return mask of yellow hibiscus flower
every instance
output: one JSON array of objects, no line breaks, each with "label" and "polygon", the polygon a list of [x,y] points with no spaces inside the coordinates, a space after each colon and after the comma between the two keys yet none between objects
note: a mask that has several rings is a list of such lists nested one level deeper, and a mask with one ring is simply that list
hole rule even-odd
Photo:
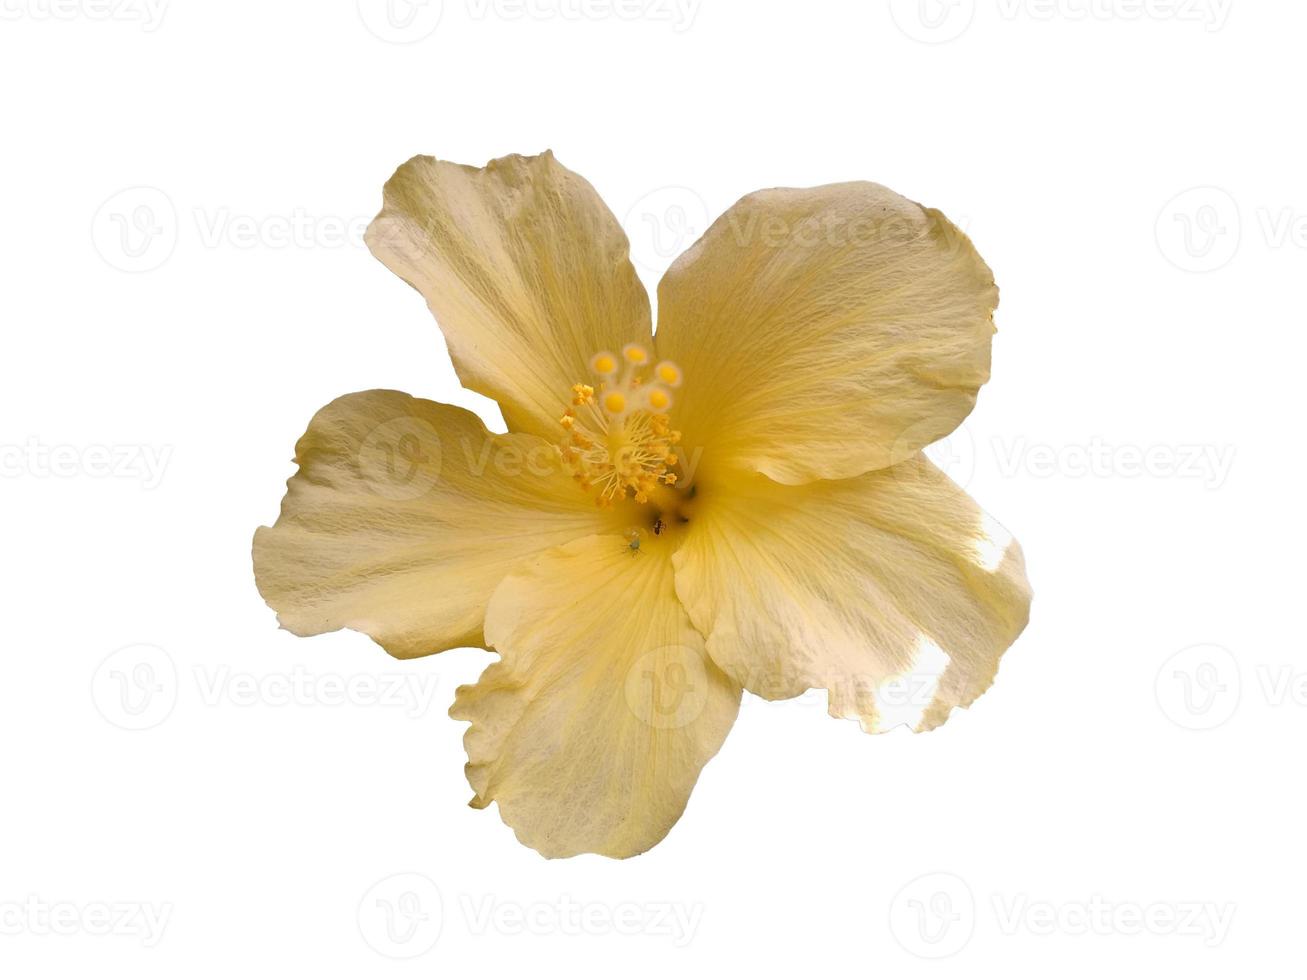
[{"label": "yellow hibiscus flower", "polygon": [[898,724],[930,730],[989,687],[1001,655],[1027,624],[1030,594],[1019,545],[920,453],[966,417],[988,375],[997,288],[968,239],[942,216],[871,182],[761,191],[741,199],[671,266],[660,283],[657,333],[621,227],[590,185],[546,154],[500,158],[480,169],[417,156],[394,173],[366,239],[375,255],[426,298],[464,385],[498,401],[510,432],[494,435],[470,412],[389,390],[346,394],[319,411],[296,447],[297,465],[275,526],[257,529],[253,559],[259,589],[286,629],[303,636],[349,627],[366,633],[397,658],[481,645],[500,655],[475,685],[459,688],[451,715],[472,722],[464,738],[475,807],[494,803],[522,842],[547,856],[638,854],[661,840],[680,816],[700,771],[723,743],[746,689],[771,700],[825,688],[831,713],[876,732]]}]

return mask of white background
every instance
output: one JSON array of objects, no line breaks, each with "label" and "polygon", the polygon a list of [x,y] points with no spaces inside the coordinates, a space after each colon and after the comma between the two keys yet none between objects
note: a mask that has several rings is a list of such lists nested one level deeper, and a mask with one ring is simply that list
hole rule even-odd
[{"label": "white background", "polygon": [[[1307,229],[1301,59],[1307,12],[1300,4],[1202,0],[964,0],[866,4],[635,0],[445,0],[412,10],[375,3],[2,0],[3,149],[0,188],[3,682],[0,686],[0,971],[7,977],[680,975],[1005,976],[1230,975],[1297,963],[1304,909],[1299,752],[1307,724],[1301,624],[1303,303]],[[493,813],[468,810],[460,724],[444,715],[456,685],[473,681],[492,655],[473,650],[396,663],[360,633],[298,639],[280,630],[253,587],[251,532],[275,518],[294,442],[315,410],[342,392],[385,386],[470,407],[498,425],[496,408],[459,388],[425,305],[359,243],[393,167],[419,151],[466,163],[549,147],[594,184],[628,228],[647,283],[737,196],[760,187],[870,178],[946,212],[971,234],[1002,287],[992,380],[972,417],[934,456],[1024,543],[1035,593],[1032,621],[986,696],[933,734],[869,736],[826,715],[822,696],[773,705],[751,698],[667,841],[639,859],[546,861],[518,844]]]}]

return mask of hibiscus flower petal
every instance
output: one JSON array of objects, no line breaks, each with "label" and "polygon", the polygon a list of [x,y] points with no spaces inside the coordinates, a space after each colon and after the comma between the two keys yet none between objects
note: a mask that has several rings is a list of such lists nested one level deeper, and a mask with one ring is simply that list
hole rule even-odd
[{"label": "hibiscus flower petal", "polygon": [[464,645],[481,645],[484,610],[491,594],[505,574],[526,556],[609,528],[619,517],[598,511],[561,471],[555,448],[527,434],[491,435],[477,417],[464,409],[414,398],[401,392],[376,390],[345,395],[318,411],[296,447],[297,473],[290,479],[278,521],[255,533],[253,556],[257,585],[285,628],[299,635],[313,635],[347,627],[365,632],[396,657],[414,657]]},{"label": "hibiscus flower petal", "polygon": [[670,267],[659,286],[658,354],[678,362],[687,382],[678,394],[677,424],[685,433],[685,447],[703,449],[703,463],[755,470],[785,484],[849,477],[902,461],[954,429],[972,409],[978,389],[988,378],[997,290],[991,273],[966,236],[937,211],[924,208],[874,183],[848,183],[807,189],[776,189],[757,192],[740,200]]},{"label": "hibiscus flower petal", "polygon": [[534,157],[507,156],[478,169],[419,155],[401,166],[385,185],[383,209],[369,227],[365,238],[374,255],[422,294],[441,328],[462,384],[499,402],[509,428],[552,438],[573,384],[590,378],[589,360],[598,352],[619,350],[627,342],[650,342],[651,322],[648,297],[629,260],[629,244],[624,232],[592,186],[546,153]]},{"label": "hibiscus flower petal", "polygon": [[792,697],[811,687],[827,689],[832,716],[857,718],[868,732],[904,724],[919,731],[941,725],[954,707],[970,705],[993,681],[1000,657],[1027,624],[1030,596],[1020,545],[920,454],[907,462],[850,479],[785,487],[758,475],[737,475],[727,490],[706,485],[675,560],[677,590],[717,665],[752,692],[771,699]]},{"label": "hibiscus flower petal", "polygon": [[717,752],[736,716],[742,691],[712,664],[675,594],[667,547],[654,542],[633,556],[624,537],[602,534],[551,550],[508,576],[494,593],[486,618],[486,639],[501,654],[474,685],[461,687],[450,715],[472,723],[465,737],[474,807],[497,801],[501,816],[523,842],[549,858],[588,852],[627,858],[660,842],[680,816],[701,768]]}]

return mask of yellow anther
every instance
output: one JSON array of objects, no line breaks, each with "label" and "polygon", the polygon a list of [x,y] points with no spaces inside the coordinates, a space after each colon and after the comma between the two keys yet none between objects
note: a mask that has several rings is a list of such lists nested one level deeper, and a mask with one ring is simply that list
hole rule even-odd
[{"label": "yellow anther", "polygon": [[648,393],[648,404],[655,410],[660,412],[665,410],[671,405],[671,396],[664,388],[654,387]]},{"label": "yellow anther", "polygon": [[610,353],[604,352],[595,355],[591,360],[591,367],[594,372],[601,375],[609,375],[615,373],[617,369],[618,363],[615,357]]},{"label": "yellow anther", "polygon": [[646,349],[642,346],[638,344],[627,344],[623,349],[623,355],[627,362],[633,365],[643,365],[648,361],[649,355]]},{"label": "yellow anther", "polygon": [[674,453],[669,453],[664,458],[664,463],[669,466],[675,466],[679,461],[679,457]]},{"label": "yellow anther", "polygon": [[655,369],[655,375],[658,380],[667,385],[673,387],[679,386],[682,376],[680,369],[676,364],[670,361],[661,361]]},{"label": "yellow anther", "polygon": [[603,398],[603,404],[605,409],[612,414],[620,414],[626,409],[626,397],[620,391],[608,391]]},{"label": "yellow anther", "polygon": [[558,421],[565,428],[571,428],[575,423],[575,415],[573,410],[569,408]]},{"label": "yellow anther", "polygon": [[662,478],[664,483],[669,486],[673,486],[677,483],[678,477],[676,473],[672,472],[665,473]]}]

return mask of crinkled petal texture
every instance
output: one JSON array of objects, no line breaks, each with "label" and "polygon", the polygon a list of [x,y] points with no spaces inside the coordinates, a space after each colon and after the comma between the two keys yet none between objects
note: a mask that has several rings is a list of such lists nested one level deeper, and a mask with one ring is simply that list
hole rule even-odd
[{"label": "crinkled petal texture", "polygon": [[702,464],[755,470],[785,484],[850,477],[902,461],[954,429],[971,410],[979,387],[988,379],[997,290],[991,273],[966,236],[937,211],[926,209],[877,184],[861,182],[811,188],[762,190],[740,200],[670,267],[659,286],[658,355],[678,361],[688,382],[678,396],[677,419],[687,451],[703,449]]},{"label": "crinkled petal texture", "polygon": [[968,705],[990,685],[1002,654],[1027,624],[1030,596],[1020,545],[921,454],[909,461],[851,479],[786,487],[759,475],[736,475],[728,489],[704,487],[701,513],[688,525],[687,539],[674,557],[677,590],[696,626],[705,633],[710,657],[748,690],[772,699],[791,697],[809,688],[827,689],[831,715],[858,719],[866,731],[881,731],[902,723],[921,731],[942,724],[954,706]]},{"label": "crinkled petal texture", "polygon": [[444,333],[452,360],[464,385],[499,401],[509,428],[553,438],[572,384],[590,378],[589,360],[597,351],[617,351],[627,342],[650,342],[651,322],[648,297],[629,260],[629,243],[619,224],[590,184],[546,154],[530,157],[508,156],[479,169],[419,155],[401,166],[384,187],[384,208],[367,230],[366,240],[374,255],[422,294]]},{"label": "crinkled petal texture", "polygon": [[707,659],[701,635],[692,627],[675,593],[667,547],[655,545],[632,557],[623,537],[601,534],[544,553],[505,579],[493,595],[486,618],[486,638],[502,657],[472,686],[460,687],[451,716],[473,722],[465,737],[475,807],[497,801],[501,816],[522,842],[550,858],[589,852],[623,858],[645,851],[663,838],[681,814],[701,768],[717,752],[737,714],[741,691]]},{"label": "crinkled petal texture", "polygon": [[616,518],[600,513],[559,469],[555,448],[527,434],[492,435],[470,411],[379,389],[343,396],[318,411],[295,449],[299,471],[289,481],[278,522],[255,532],[253,557],[258,588],[285,628],[304,636],[348,627],[365,632],[396,657],[418,656],[458,646],[481,645],[484,614],[491,593],[513,566],[533,554],[609,527]]}]

